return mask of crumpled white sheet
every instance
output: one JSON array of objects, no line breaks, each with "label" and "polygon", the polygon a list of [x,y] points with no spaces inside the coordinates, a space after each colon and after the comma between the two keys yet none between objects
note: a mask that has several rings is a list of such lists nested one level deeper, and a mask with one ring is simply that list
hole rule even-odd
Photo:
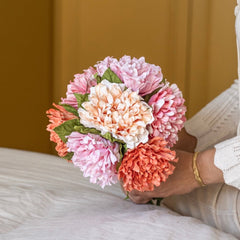
[{"label": "crumpled white sheet", "polygon": [[89,180],[83,177],[79,169],[74,167],[71,163],[54,156],[43,154],[10,149],[0,148],[0,240],[66,240],[95,239],[99,240],[104,239],[136,239],[140,240],[171,239],[205,239],[203,240],[237,239],[232,236],[206,225],[199,220],[189,217],[181,216],[174,212],[163,206],[160,207],[151,205],[136,205],[128,200],[124,200],[124,194],[122,193],[118,184],[104,189],[89,183]]}]

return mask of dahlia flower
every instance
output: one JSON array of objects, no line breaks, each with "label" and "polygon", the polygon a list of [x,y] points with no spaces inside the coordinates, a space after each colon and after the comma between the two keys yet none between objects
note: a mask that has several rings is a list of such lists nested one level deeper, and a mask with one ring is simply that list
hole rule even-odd
[{"label": "dahlia flower", "polygon": [[79,109],[80,122],[86,127],[99,129],[102,134],[109,132],[116,138],[125,142],[128,148],[133,148],[141,142],[147,142],[149,133],[146,128],[147,124],[151,124],[154,119],[152,114],[152,110],[147,103],[143,102],[141,97],[136,92],[132,92],[130,89],[124,90],[125,86],[122,84],[111,83],[106,80],[104,80],[96,86],[91,88],[89,98],[89,102],[85,102],[81,105],[84,107]]},{"label": "dahlia flower", "polygon": [[68,84],[67,89],[66,98],[62,98],[62,102],[60,103],[67,104],[68,104],[77,109],[78,108],[78,104],[76,99],[74,95],[74,93],[85,94],[90,92],[90,89],[91,87],[96,85],[96,80],[94,77],[94,73],[95,75],[96,71],[94,68],[90,67],[89,69],[83,71],[85,72],[81,74],[75,74],[74,77],[75,77],[73,81]]},{"label": "dahlia flower", "polygon": [[46,112],[50,122],[47,126],[47,129],[50,133],[50,140],[58,144],[56,146],[55,148],[58,153],[60,157],[64,157],[68,153],[66,144],[62,141],[58,135],[54,130],[54,129],[66,121],[77,118],[75,115],[65,110],[63,106],[57,105],[53,103],[53,106],[58,109],[50,109]]},{"label": "dahlia flower", "polygon": [[181,92],[178,88],[176,84],[172,84],[169,88],[169,84],[168,84],[159,91],[159,92],[151,97],[148,103],[153,108],[153,112],[154,120],[152,124],[148,126],[149,133],[151,138],[154,137],[161,137],[165,139],[169,143],[168,146],[171,147],[177,142],[178,138],[177,134],[183,127],[186,120],[185,116],[186,108],[184,105],[184,100]]},{"label": "dahlia flower", "polygon": [[116,165],[120,158],[119,149],[119,145],[116,143],[111,143],[110,141],[103,138],[98,135],[90,134],[85,135],[77,132],[72,132],[70,136],[68,136],[67,146],[70,152],[74,152],[72,159],[73,164],[78,167],[83,171],[84,177],[90,177],[90,182],[99,184],[102,188],[113,183],[117,183],[117,176]]},{"label": "dahlia flower", "polygon": [[151,93],[158,88],[164,85],[160,83],[163,79],[163,75],[160,67],[153,64],[146,63],[144,57],[138,58],[140,59],[134,58],[129,57],[131,56],[124,56],[118,60],[114,58],[108,57],[102,61],[95,65],[96,68],[101,77],[109,66],[111,70],[122,80],[125,85],[133,91],[138,91],[139,95],[143,96]]},{"label": "dahlia flower", "polygon": [[134,149],[128,150],[123,159],[118,171],[118,178],[123,181],[123,188],[129,192],[133,190],[137,190],[142,192],[147,191],[153,191],[155,186],[159,186],[161,182],[165,182],[167,180],[168,176],[172,174],[175,167],[169,162],[177,162],[176,153],[172,151],[166,147],[167,143],[166,141],[159,137],[155,137],[145,144],[141,143]]}]

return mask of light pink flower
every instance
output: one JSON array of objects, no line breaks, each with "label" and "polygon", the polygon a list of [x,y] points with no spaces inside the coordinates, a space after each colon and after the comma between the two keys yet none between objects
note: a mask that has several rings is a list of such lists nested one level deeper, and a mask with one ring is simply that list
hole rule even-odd
[{"label": "light pink flower", "polygon": [[110,66],[111,69],[111,66],[114,66],[119,64],[117,59],[112,57],[108,57],[110,56],[106,57],[103,61],[98,62],[95,66],[99,75],[102,77],[104,73]]},{"label": "light pink flower", "polygon": [[103,189],[106,185],[110,185],[117,182],[117,174],[116,165],[120,158],[119,149],[119,145],[116,143],[111,143],[110,141],[103,138],[98,135],[90,134],[85,135],[77,132],[72,132],[70,136],[68,136],[67,146],[70,152],[74,152],[72,159],[73,164],[78,167],[83,171],[84,177],[90,177],[90,182],[99,184]]},{"label": "light pink flower", "polygon": [[77,101],[74,95],[74,93],[85,94],[90,92],[90,89],[91,87],[96,85],[97,83],[95,78],[94,77],[94,73],[95,75],[96,71],[94,68],[90,67],[89,69],[83,71],[85,72],[81,74],[75,74],[74,77],[75,77],[73,81],[68,84],[67,89],[66,98],[62,98],[62,104],[68,104],[77,109],[78,107]]},{"label": "light pink flower", "polygon": [[154,119],[152,113],[152,108],[145,102],[142,99],[136,92],[133,92],[129,89],[125,90],[125,84],[110,83],[108,80],[104,80],[96,86],[91,88],[91,92],[89,96],[89,101],[82,104],[83,108],[79,108],[78,112],[80,117],[80,122],[85,126],[91,128],[95,128],[101,131],[102,134],[109,132],[116,138],[125,142],[128,148],[133,148],[142,142],[144,143],[148,141],[148,137],[149,133],[146,128],[148,124],[152,123]]},{"label": "light pink flower", "polygon": [[151,137],[161,137],[165,139],[169,143],[168,146],[171,147],[177,142],[178,139],[177,132],[183,128],[184,123],[186,120],[185,116],[186,108],[184,105],[184,100],[181,92],[178,88],[176,84],[172,84],[169,88],[169,84],[165,85],[158,93],[152,96],[148,103],[149,105],[153,107],[153,112],[154,120],[152,124],[148,128]]},{"label": "light pink flower", "polygon": [[163,86],[163,84],[160,84],[163,78],[162,72],[160,67],[153,64],[146,63],[144,57],[138,58],[140,59],[134,58],[129,57],[131,56],[123,56],[118,62],[117,59],[108,57],[102,61],[95,65],[101,77],[105,71],[108,67],[123,81],[127,88],[129,88],[133,91],[139,92],[139,95],[143,96],[151,93],[158,88]]}]

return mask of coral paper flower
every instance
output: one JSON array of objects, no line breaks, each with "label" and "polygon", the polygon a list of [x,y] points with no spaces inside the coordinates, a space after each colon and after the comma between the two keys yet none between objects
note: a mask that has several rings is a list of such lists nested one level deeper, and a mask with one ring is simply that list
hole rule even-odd
[{"label": "coral paper flower", "polygon": [[47,129],[50,133],[50,140],[56,143],[57,143],[56,148],[55,148],[58,153],[60,157],[63,157],[68,153],[66,144],[61,140],[57,133],[55,133],[54,128],[57,127],[66,121],[77,118],[75,115],[65,110],[63,106],[57,105],[53,103],[53,106],[57,108],[58,109],[50,109],[46,112],[50,122],[47,127]]},{"label": "coral paper flower", "polygon": [[94,77],[94,73],[95,75],[96,71],[94,68],[90,67],[90,68],[86,70],[85,69],[83,74],[76,74],[75,73],[73,82],[70,82],[67,87],[67,94],[66,92],[67,97],[66,98],[62,98],[62,102],[60,103],[68,104],[77,109],[78,108],[78,104],[76,99],[74,95],[74,93],[85,94],[90,92],[90,89],[91,87],[97,85],[96,80]]},{"label": "coral paper flower", "polygon": [[110,141],[103,138],[98,135],[90,134],[85,135],[77,132],[72,132],[70,136],[68,136],[67,146],[68,146],[70,152],[74,152],[72,159],[73,164],[78,167],[83,171],[84,177],[90,177],[90,182],[99,184],[102,188],[113,183],[117,183],[117,176],[116,165],[119,160],[120,156],[119,151],[119,145],[116,143],[111,143]]},{"label": "coral paper flower", "polygon": [[173,172],[175,167],[169,162],[177,162],[176,155],[174,151],[172,151],[166,147],[167,143],[166,141],[159,137],[155,137],[148,142],[144,144],[140,144],[134,149],[128,150],[124,157],[118,172],[118,178],[123,181],[123,186],[125,190],[129,192],[133,190],[137,190],[142,192],[147,191],[153,191],[155,186],[159,186],[161,182],[164,182]]},{"label": "coral paper flower", "polygon": [[163,75],[160,67],[153,64],[146,63],[144,57],[138,58],[140,59],[134,58],[129,57],[131,56],[124,56],[117,61],[117,59],[109,57],[105,58],[102,62],[99,62],[96,66],[98,73],[102,76],[105,70],[110,67],[111,70],[123,81],[127,88],[129,88],[133,91],[138,91],[139,95],[143,96],[151,93],[158,88],[163,86],[163,84],[159,85],[163,79]]},{"label": "coral paper flower", "polygon": [[178,88],[176,84],[172,84],[169,88],[169,84],[168,84],[159,91],[159,92],[151,97],[148,104],[153,107],[153,112],[154,120],[152,124],[148,128],[150,133],[150,137],[155,137],[157,136],[162,137],[169,143],[168,146],[171,147],[176,143],[178,139],[177,132],[182,129],[186,120],[185,116],[186,108],[184,105],[184,100],[181,92]]},{"label": "coral paper flower", "polygon": [[136,92],[132,92],[130,89],[124,90],[125,86],[122,84],[111,83],[104,79],[101,83],[96,86],[91,88],[91,92],[89,96],[89,102],[85,102],[82,104],[83,108],[79,108],[79,114],[81,123],[85,126],[91,128],[95,128],[101,131],[102,134],[109,132],[116,138],[125,142],[128,148],[133,148],[141,142],[147,142],[149,133],[146,128],[147,124],[151,124],[154,120],[151,107],[148,106]]}]

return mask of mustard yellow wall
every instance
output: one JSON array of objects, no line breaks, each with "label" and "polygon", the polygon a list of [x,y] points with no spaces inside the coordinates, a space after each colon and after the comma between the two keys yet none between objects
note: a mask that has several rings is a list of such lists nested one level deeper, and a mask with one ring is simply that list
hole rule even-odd
[{"label": "mustard yellow wall", "polygon": [[237,77],[237,56],[235,30],[234,26],[235,22],[234,10],[237,1],[233,0],[194,0],[190,2],[189,13],[191,21],[189,21],[188,40],[187,69],[187,75],[185,84],[187,87],[186,94],[188,109],[188,115],[191,116],[203,107],[207,103],[219,94],[225,89],[229,87]]},{"label": "mustard yellow wall", "polygon": [[33,1],[31,0],[1,0],[0,7],[0,75],[1,82],[0,107],[1,111],[0,116],[0,146],[13,148],[24,149],[35,151],[46,152],[50,152],[49,135],[45,130],[47,122],[45,115],[46,109],[50,106],[52,94],[51,86],[52,86],[51,68],[52,62],[51,36],[52,18],[52,4],[50,0]]},{"label": "mustard yellow wall", "polygon": [[121,57],[125,54],[137,57],[145,56],[147,61],[161,66],[166,78],[179,84],[184,91],[186,52],[187,23],[188,13],[188,0],[183,0],[179,1],[173,0],[152,0],[148,1],[130,0],[86,0],[55,0],[54,9],[55,13],[54,24],[55,33],[54,38],[54,97],[55,102],[66,92],[66,85],[73,77],[74,73],[79,72],[107,56]]},{"label": "mustard yellow wall", "polygon": [[25,0],[2,0],[0,6],[1,33],[0,44],[1,49],[0,60],[1,93],[0,97],[1,115],[1,131],[0,146],[44,152],[51,152],[51,145],[49,141],[49,135],[45,130],[47,122],[45,112],[51,105],[52,101],[57,103],[65,94],[67,85],[75,73],[79,73],[91,65],[107,56],[120,57],[125,54],[137,57],[145,56],[147,61],[161,66],[165,77],[171,82],[177,83],[184,94],[188,108],[188,116],[191,116],[218,94],[230,85],[237,76],[236,50],[234,28],[234,7],[236,3],[234,0],[102,0],[43,0],[39,1]]},{"label": "mustard yellow wall", "polygon": [[73,74],[82,70],[108,55],[118,57],[127,54],[138,57],[145,56],[147,61],[160,65],[166,78],[170,81],[178,84],[185,96],[188,109],[187,116],[191,117],[206,104],[229,86],[237,76],[237,61],[234,26],[235,18],[234,14],[235,0],[151,0],[147,1],[141,0],[70,0],[55,0],[55,18],[54,25],[56,30],[54,44],[55,48],[54,89],[54,100],[56,101],[66,92],[66,84],[73,78]]}]

